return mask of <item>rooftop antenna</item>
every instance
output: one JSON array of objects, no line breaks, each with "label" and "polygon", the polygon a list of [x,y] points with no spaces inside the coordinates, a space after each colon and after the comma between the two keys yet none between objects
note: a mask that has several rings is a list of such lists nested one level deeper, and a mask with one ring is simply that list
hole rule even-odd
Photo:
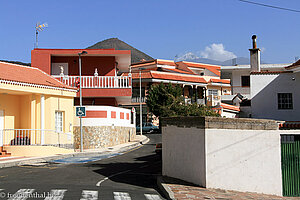
[{"label": "rooftop antenna", "polygon": [[42,30],[47,27],[48,27],[48,24],[47,23],[41,24],[39,23],[41,22],[37,22],[35,29],[36,29],[36,39],[35,48],[38,48],[38,32],[44,31]]}]

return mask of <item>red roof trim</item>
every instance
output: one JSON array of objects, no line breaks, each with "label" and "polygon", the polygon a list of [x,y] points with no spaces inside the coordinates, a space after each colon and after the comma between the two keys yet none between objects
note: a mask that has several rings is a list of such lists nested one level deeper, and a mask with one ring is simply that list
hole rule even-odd
[{"label": "red roof trim", "polygon": [[237,106],[227,104],[223,103],[221,103],[221,107],[224,109],[226,109],[236,111],[240,111],[240,108]]},{"label": "red roof trim", "polygon": [[129,50],[124,50],[106,49],[41,49],[37,48],[31,51],[35,52],[39,52],[43,51],[43,53],[47,53],[52,55],[53,54],[77,54],[83,52],[81,51],[85,51],[89,53],[88,54],[84,56],[88,56],[90,54],[94,55],[95,54],[131,54],[131,51]]},{"label": "red roof trim", "polygon": [[230,80],[224,79],[218,79],[212,78],[211,77],[210,82],[217,83],[223,83],[230,84]]}]

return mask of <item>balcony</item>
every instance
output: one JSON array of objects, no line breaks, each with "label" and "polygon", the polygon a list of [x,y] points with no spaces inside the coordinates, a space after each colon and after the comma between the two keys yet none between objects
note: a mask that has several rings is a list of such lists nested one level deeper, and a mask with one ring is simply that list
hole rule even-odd
[{"label": "balcony", "polygon": [[[130,103],[132,94],[131,89],[132,87],[131,76],[82,76],[82,97],[99,97],[116,98],[118,104]],[[67,85],[74,87],[78,87],[79,81],[79,76],[59,75],[51,75],[62,82]],[[76,96],[79,97],[79,91]]]},{"label": "balcony", "polygon": [[[91,89],[104,88],[131,88],[131,77],[129,76],[82,76],[82,89],[93,88]],[[79,83],[79,76],[70,76],[66,75],[62,76],[58,75],[54,75],[52,76],[56,78],[65,84],[74,87],[76,87],[76,83]]]}]

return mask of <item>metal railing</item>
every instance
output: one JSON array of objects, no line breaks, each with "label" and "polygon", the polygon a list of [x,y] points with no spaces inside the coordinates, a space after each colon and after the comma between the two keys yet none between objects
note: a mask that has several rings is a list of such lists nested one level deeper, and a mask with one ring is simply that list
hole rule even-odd
[{"label": "metal railing", "polygon": [[2,129],[4,130],[0,130],[0,146],[7,145],[45,145],[49,144],[52,145],[56,145],[70,143],[72,142],[72,134],[70,133],[60,133],[53,130],[33,129]]},{"label": "metal railing", "polygon": [[[131,77],[129,76],[82,76],[82,88],[131,88]],[[76,85],[79,81],[79,76],[70,76],[66,75],[62,76],[58,75],[54,75],[52,76],[56,78],[65,84],[74,87],[76,87]]]}]

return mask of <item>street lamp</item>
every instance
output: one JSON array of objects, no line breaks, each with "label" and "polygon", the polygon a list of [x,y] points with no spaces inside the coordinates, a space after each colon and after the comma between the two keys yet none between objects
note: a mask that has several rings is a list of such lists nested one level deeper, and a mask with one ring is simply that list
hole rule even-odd
[{"label": "street lamp", "polygon": [[140,135],[142,135],[142,98],[141,87],[142,83],[141,78],[141,70],[143,70],[146,68],[140,68],[139,71],[140,86]]},{"label": "street lamp", "polygon": [[[79,87],[80,95],[80,107],[82,107],[82,84],[81,69],[81,56],[87,54],[89,54],[85,51],[80,52],[82,53],[78,53],[79,59],[79,77],[80,83]],[[83,152],[83,138],[82,123],[82,117],[80,114],[79,118],[80,116],[80,152]]]},{"label": "street lamp", "polygon": [[141,84],[142,86],[141,81],[141,68],[139,72],[140,86],[140,135],[142,135],[142,101],[141,88]]}]

